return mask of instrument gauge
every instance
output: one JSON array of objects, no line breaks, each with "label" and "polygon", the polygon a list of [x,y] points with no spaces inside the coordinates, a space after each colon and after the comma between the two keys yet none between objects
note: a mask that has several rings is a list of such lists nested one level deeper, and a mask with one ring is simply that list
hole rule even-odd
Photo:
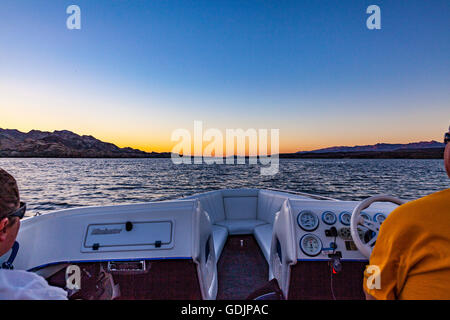
[{"label": "instrument gauge", "polygon": [[375,214],[375,215],[373,219],[374,221],[379,223],[381,224],[386,218],[386,216],[382,213],[379,213]]},{"label": "instrument gauge", "polygon": [[322,215],[322,221],[327,224],[330,225],[336,224],[337,218],[334,212],[330,211],[324,211]]},{"label": "instrument gauge", "polygon": [[347,211],[343,211],[345,212],[341,212],[339,216],[339,219],[342,224],[348,226],[350,225],[351,217],[351,213]]},{"label": "instrument gauge", "polygon": [[312,257],[320,254],[322,250],[322,243],[319,237],[313,234],[306,234],[300,239],[300,243],[299,244],[302,251],[305,254]]},{"label": "instrument gauge", "polygon": [[298,225],[304,230],[307,231],[313,231],[318,227],[319,223],[319,219],[316,214],[311,211],[309,211],[305,210],[305,211],[300,212],[297,218]]},{"label": "instrument gauge", "polygon": [[371,221],[371,220],[370,216],[366,213],[362,212],[364,213],[361,213],[361,217],[365,220],[367,221]]}]

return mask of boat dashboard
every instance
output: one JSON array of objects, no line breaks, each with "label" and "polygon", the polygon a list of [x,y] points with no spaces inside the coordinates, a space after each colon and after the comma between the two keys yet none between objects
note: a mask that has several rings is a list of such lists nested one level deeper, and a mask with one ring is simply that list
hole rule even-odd
[{"label": "boat dashboard", "polygon": [[[336,254],[340,255],[341,260],[354,261],[367,261],[366,257],[359,252],[352,238],[350,227],[350,223],[353,209],[357,206],[359,202],[353,201],[291,201],[291,212],[293,216],[293,222],[295,226],[295,233],[297,248],[297,261],[312,261],[329,260],[329,254]],[[381,223],[397,206],[390,203],[376,203],[362,212],[361,215],[363,219]],[[369,242],[374,235],[373,232],[363,226],[358,226],[358,233],[361,240],[365,243]]]}]

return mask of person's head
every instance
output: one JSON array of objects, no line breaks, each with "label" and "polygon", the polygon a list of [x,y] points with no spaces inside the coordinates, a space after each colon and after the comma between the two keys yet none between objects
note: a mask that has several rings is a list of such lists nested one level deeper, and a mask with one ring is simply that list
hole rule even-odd
[{"label": "person's head", "polygon": [[444,141],[445,145],[444,156],[444,160],[445,168],[449,177],[450,177],[450,128],[449,126],[449,131],[445,134]]},{"label": "person's head", "polygon": [[20,227],[20,219],[17,215],[20,210],[21,205],[18,187],[15,179],[8,173],[4,170],[0,168],[0,256],[4,254],[10,250],[14,243]]}]

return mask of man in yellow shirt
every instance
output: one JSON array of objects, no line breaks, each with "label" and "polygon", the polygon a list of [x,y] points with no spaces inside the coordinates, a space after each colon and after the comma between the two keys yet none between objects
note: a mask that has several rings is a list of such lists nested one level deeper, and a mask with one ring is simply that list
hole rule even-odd
[{"label": "man in yellow shirt", "polygon": [[[369,289],[367,281],[372,274],[366,270],[363,284],[367,299],[404,299],[408,300],[415,299],[450,299],[450,188],[410,202],[399,207],[391,213],[381,226],[377,241],[370,258],[370,265],[377,266],[380,271],[379,275],[380,284],[378,288]],[[446,171],[450,178],[450,127],[449,132],[445,134],[444,140],[445,144],[444,158]]]}]

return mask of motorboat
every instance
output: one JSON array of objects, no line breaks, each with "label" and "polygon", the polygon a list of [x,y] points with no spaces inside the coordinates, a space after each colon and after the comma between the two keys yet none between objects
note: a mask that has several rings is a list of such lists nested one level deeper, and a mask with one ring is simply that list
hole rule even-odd
[{"label": "motorboat", "polygon": [[403,201],[389,196],[374,196],[362,201],[345,201],[309,194],[267,189],[224,189],[188,196],[181,199],[134,204],[72,208],[27,218],[22,221],[16,245],[0,259],[20,270],[27,270],[43,276],[50,284],[66,289],[71,299],[108,299],[207,300],[340,299],[364,299],[363,286],[363,273],[383,220]]}]

